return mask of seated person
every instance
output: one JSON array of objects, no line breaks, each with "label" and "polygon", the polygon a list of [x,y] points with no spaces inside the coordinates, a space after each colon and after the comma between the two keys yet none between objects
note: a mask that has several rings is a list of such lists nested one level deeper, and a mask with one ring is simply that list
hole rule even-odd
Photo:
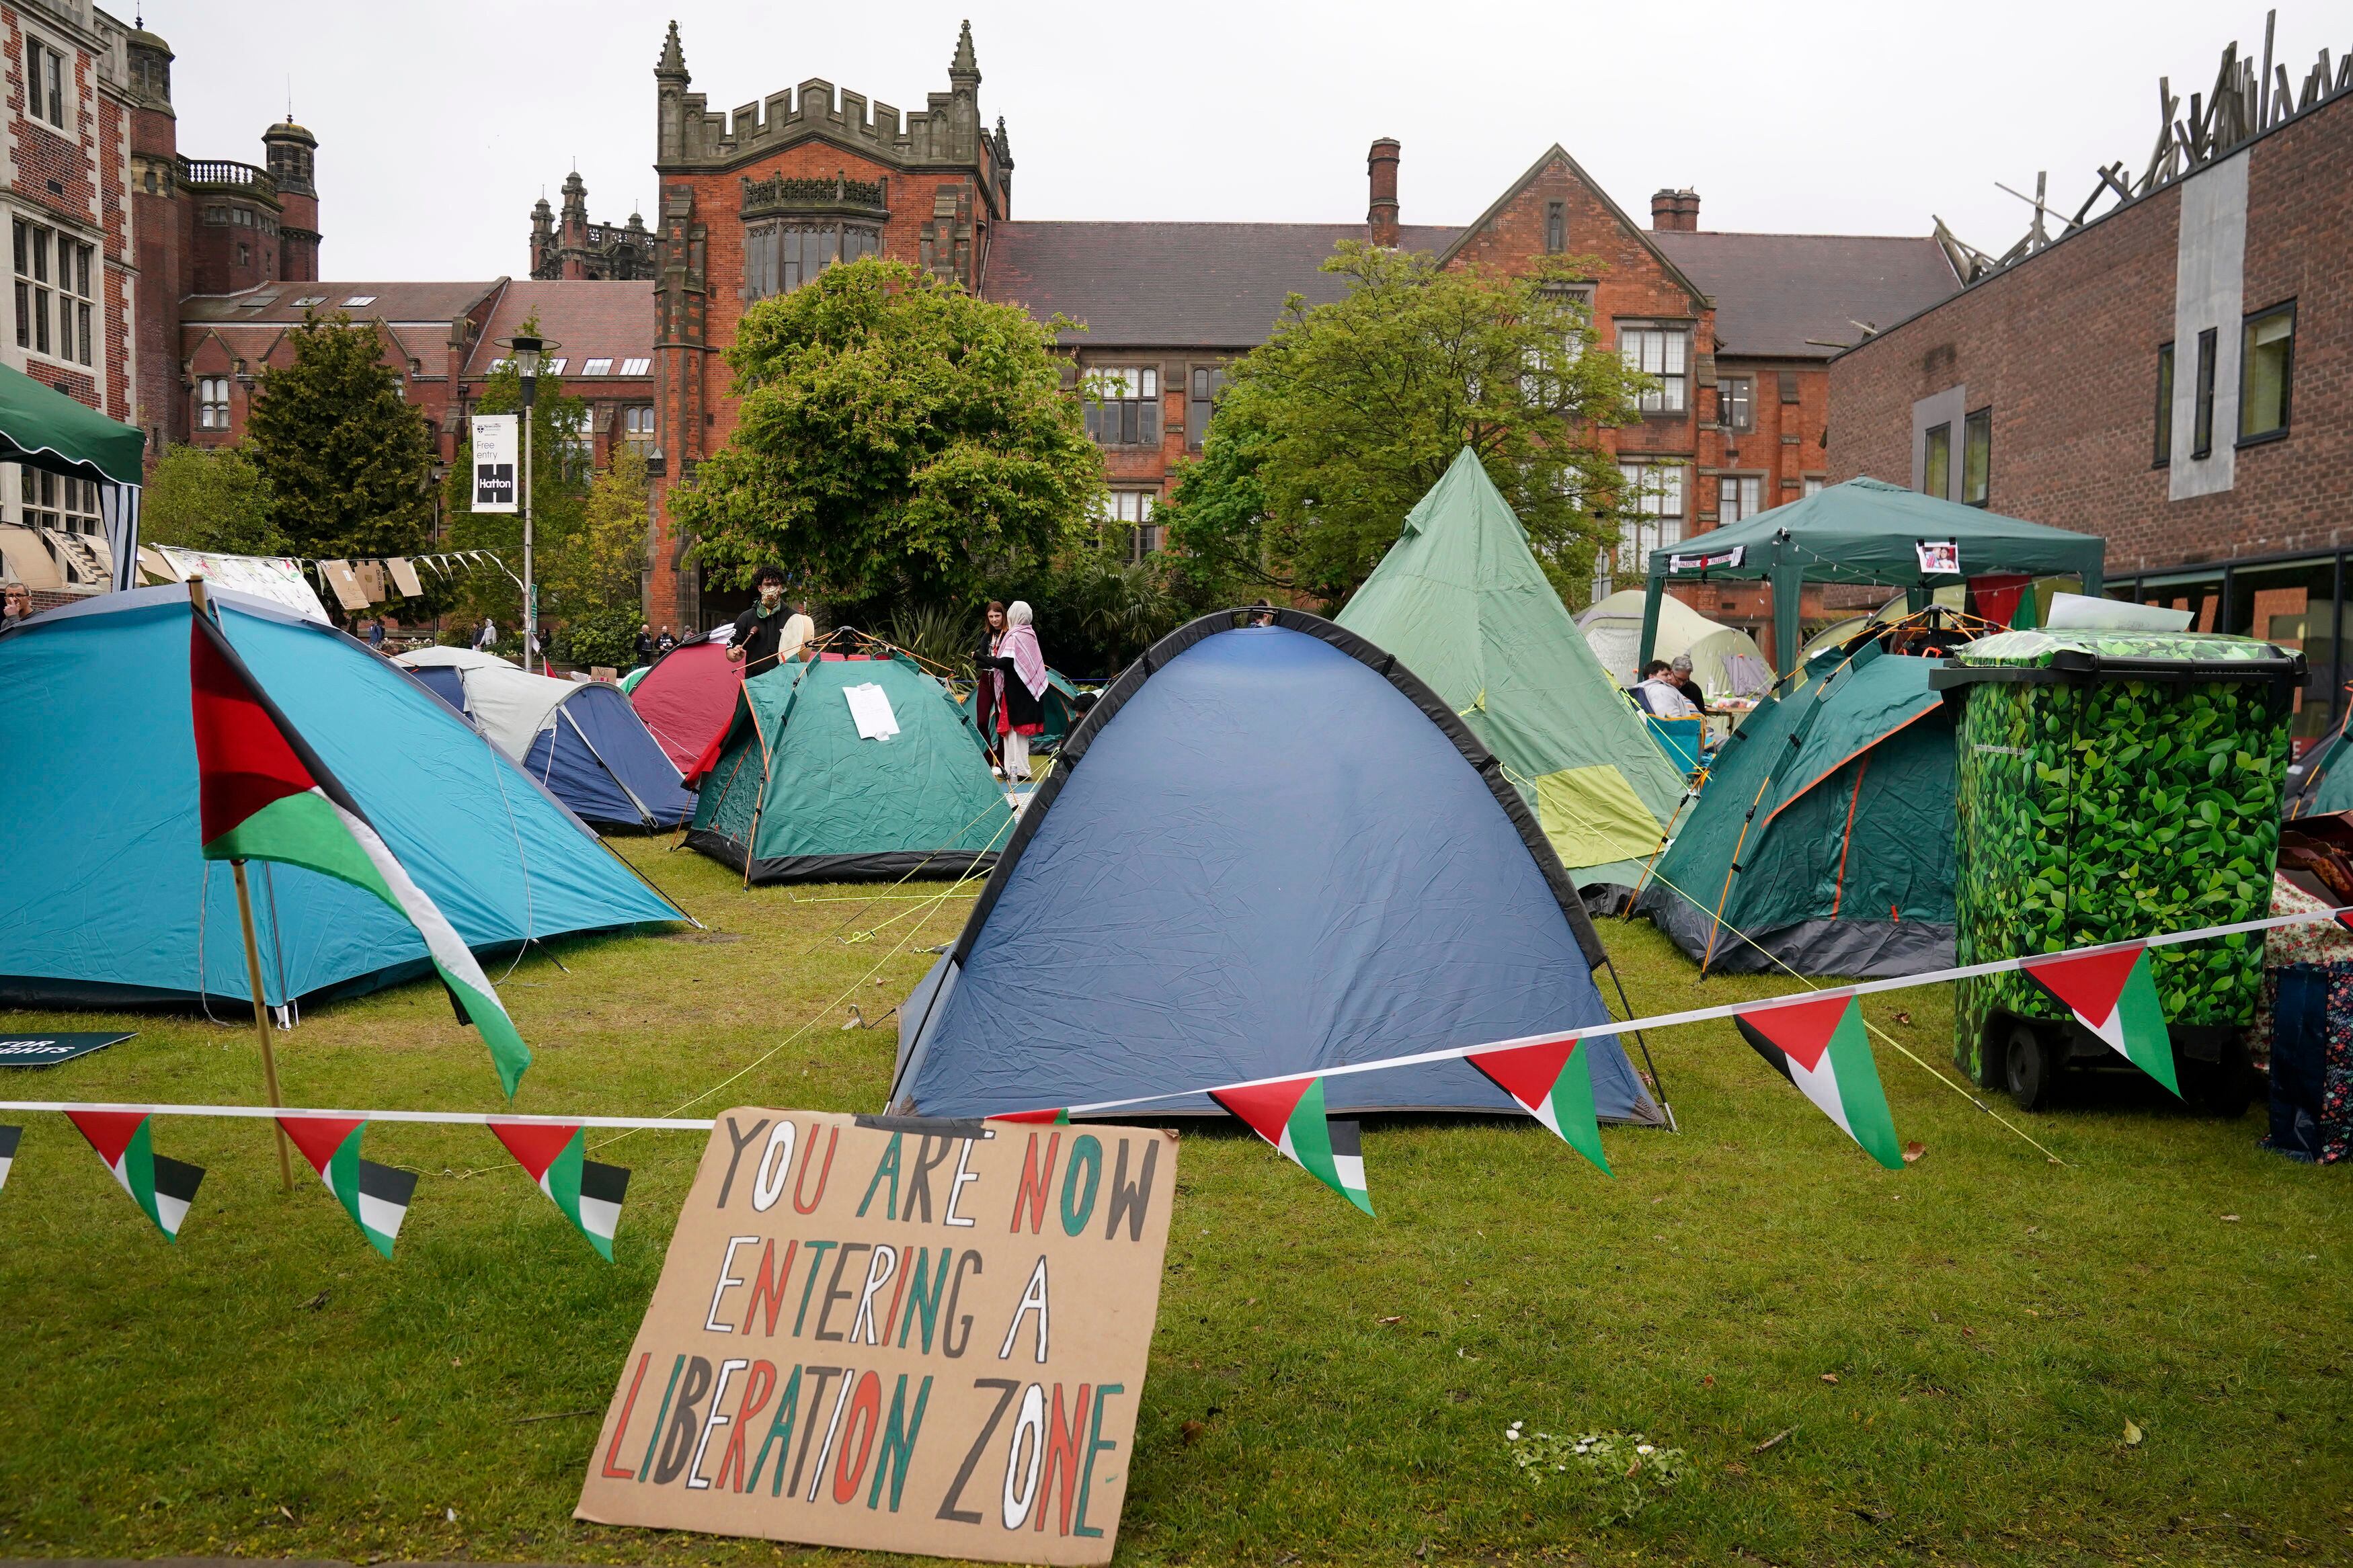
[{"label": "seated person", "polygon": [[1700,710],[1690,702],[1672,680],[1670,667],[1663,661],[1654,660],[1644,668],[1641,680],[1633,690],[1636,698],[1652,715],[1662,718],[1684,718],[1697,716]]}]

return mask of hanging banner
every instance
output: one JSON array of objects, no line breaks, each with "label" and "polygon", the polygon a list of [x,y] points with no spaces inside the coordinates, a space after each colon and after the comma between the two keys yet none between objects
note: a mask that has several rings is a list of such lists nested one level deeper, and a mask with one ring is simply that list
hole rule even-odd
[{"label": "hanging banner", "polygon": [[1176,1184],[1176,1135],[1152,1130],[863,1117],[739,1107],[718,1119],[591,1458],[576,1516],[592,1521],[998,1562],[1085,1565],[1110,1562],[1124,1496]]},{"label": "hanging banner", "polygon": [[520,442],[519,416],[509,414],[471,416],[471,429],[475,478],[472,510],[477,513],[516,513],[519,510],[518,471]]},{"label": "hanging banner", "polygon": [[165,544],[152,547],[181,582],[200,576],[216,588],[269,600],[305,618],[325,625],[332,622],[299,562],[290,558],[267,558],[216,553]]}]

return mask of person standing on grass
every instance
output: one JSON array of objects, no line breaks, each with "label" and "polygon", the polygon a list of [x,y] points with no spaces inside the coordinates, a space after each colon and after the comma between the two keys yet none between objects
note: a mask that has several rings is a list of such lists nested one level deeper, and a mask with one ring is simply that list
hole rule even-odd
[{"label": "person standing on grass", "polygon": [[634,664],[639,667],[649,665],[657,654],[657,646],[650,624],[642,624],[633,644]]},{"label": "person standing on grass", "polygon": [[802,655],[815,633],[812,620],[797,607],[786,605],[786,574],[776,565],[765,565],[755,574],[754,585],[759,600],[735,619],[728,647],[728,659],[742,665],[746,678],[776,669],[785,661]]},{"label": "person standing on grass", "polygon": [[998,674],[1001,697],[994,728],[1002,743],[1005,774],[1009,782],[1026,782],[1030,777],[1028,762],[1029,740],[1044,731],[1042,700],[1048,686],[1047,668],[1033,626],[1031,606],[1018,599],[1004,610],[1005,629],[993,638],[989,663]]},{"label": "person standing on grass", "polygon": [[1005,607],[1002,602],[992,600],[986,605],[984,635],[973,657],[976,679],[974,720],[995,775],[1003,777],[1001,751],[997,735],[997,719],[1003,707],[1004,676],[996,664],[997,650],[1007,626]]}]

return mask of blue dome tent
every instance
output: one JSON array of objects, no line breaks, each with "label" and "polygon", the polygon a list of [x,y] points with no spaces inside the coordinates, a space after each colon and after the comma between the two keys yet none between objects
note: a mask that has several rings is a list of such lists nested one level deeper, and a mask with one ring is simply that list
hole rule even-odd
[{"label": "blue dome tent", "polygon": [[[188,700],[188,591],[177,585],[110,594],[35,617],[0,635],[0,708],[10,719],[0,834],[0,1004],[28,1005],[196,1005],[202,998],[249,998],[234,889],[226,872],[200,858],[197,777]],[[224,632],[278,704],[360,802],[402,863],[473,949],[485,952],[550,936],[687,918],[610,853],[565,809],[417,683],[343,634],[232,592],[214,592]],[[421,938],[399,915],[358,888],[296,868],[266,866],[255,877],[267,1001],[359,993],[430,972]]]},{"label": "blue dome tent", "polygon": [[473,721],[483,734],[585,821],[602,830],[659,831],[683,827],[694,814],[695,798],[617,685],[598,681],[571,681],[529,673],[493,655],[462,648],[431,647],[394,659]]},{"label": "blue dome tent", "polygon": [[[1066,741],[1060,762],[1029,804],[955,944],[902,1004],[901,1049],[889,1106],[900,1113],[965,1117],[1165,1094],[1121,1114],[1219,1113],[1198,1088],[1598,1023],[1609,1018],[1592,973],[1606,960],[1576,890],[1519,792],[1449,707],[1391,657],[1336,624],[1286,608],[1260,626],[1243,611],[1202,617],[1161,639],[1116,682]],[[1470,1064],[1452,1060],[1330,1079],[1330,1110],[1519,1110]],[[1665,1119],[1613,1037],[1588,1041],[1599,1112],[1606,1119],[1658,1123]]]}]

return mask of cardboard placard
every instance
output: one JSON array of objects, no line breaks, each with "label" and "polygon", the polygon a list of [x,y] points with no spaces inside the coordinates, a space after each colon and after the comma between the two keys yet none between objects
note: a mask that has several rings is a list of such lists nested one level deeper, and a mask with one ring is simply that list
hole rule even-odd
[{"label": "cardboard placard", "polygon": [[1110,1561],[1126,1486],[1175,1189],[1175,1134],[1153,1130],[862,1117],[740,1107],[719,1117],[589,1463],[576,1517],[595,1521],[1002,1562],[1089,1565]]}]

